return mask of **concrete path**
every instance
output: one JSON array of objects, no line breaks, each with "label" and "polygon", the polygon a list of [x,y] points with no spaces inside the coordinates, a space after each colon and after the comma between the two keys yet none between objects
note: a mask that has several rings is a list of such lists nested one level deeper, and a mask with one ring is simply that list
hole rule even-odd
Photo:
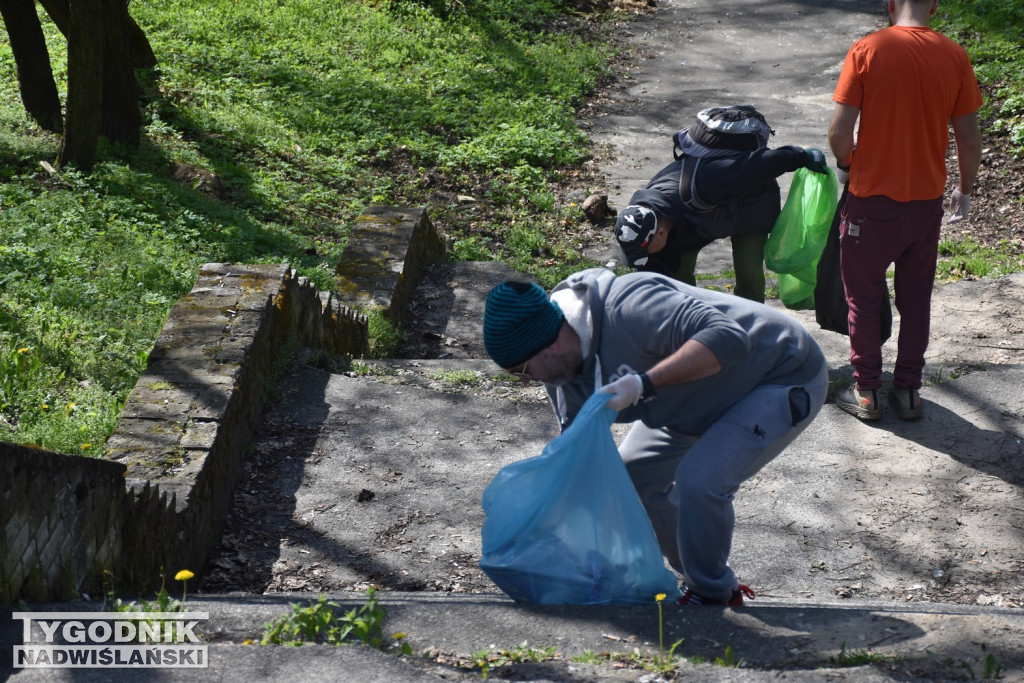
[{"label": "concrete path", "polygon": [[[630,47],[641,56],[627,78],[621,79],[607,91],[608,102],[599,106],[597,116],[587,120],[588,134],[600,152],[599,163],[608,176],[607,191],[610,206],[619,211],[626,206],[631,195],[672,159],[672,134],[689,124],[703,108],[734,104],[756,105],[777,132],[769,144],[774,147],[789,144],[820,148],[828,153],[827,130],[834,107],[831,97],[846,51],[854,40],[883,25],[882,3],[876,0],[794,0],[775,2],[752,0],[670,0],[660,3],[656,13],[642,17],[625,31]],[[713,273],[732,268],[729,240],[719,240],[702,250],[698,262],[698,273]],[[612,240],[605,248],[596,250],[590,255],[603,262],[618,256]],[[785,197],[792,174],[778,178]]]}]

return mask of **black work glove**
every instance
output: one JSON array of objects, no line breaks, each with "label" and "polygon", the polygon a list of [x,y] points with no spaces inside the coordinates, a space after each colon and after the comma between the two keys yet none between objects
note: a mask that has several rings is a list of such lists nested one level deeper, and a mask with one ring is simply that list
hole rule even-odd
[{"label": "black work glove", "polygon": [[805,148],[804,153],[807,158],[805,165],[810,171],[822,174],[828,174],[828,166],[825,155],[820,149],[814,148]]}]

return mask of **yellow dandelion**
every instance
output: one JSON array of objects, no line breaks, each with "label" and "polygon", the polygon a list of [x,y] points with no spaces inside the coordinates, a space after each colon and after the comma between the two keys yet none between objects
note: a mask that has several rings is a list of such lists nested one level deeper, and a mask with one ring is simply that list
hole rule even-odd
[{"label": "yellow dandelion", "polygon": [[43,404],[42,407],[43,410],[49,410],[50,407],[49,404]]},{"label": "yellow dandelion", "polygon": [[91,446],[91,444],[89,443],[85,443],[81,444],[81,449],[84,450],[88,450]]},{"label": "yellow dandelion", "polygon": [[178,581],[187,581],[194,578],[194,573],[186,569],[183,569],[176,573],[174,578]]},{"label": "yellow dandelion", "polygon": [[406,638],[406,634],[403,632],[395,632],[392,636],[393,641],[394,640],[401,640],[405,638]]},{"label": "yellow dandelion", "polygon": [[19,348],[17,351],[18,354],[23,354],[29,352],[30,349],[27,347],[22,347],[24,348]]},{"label": "yellow dandelion", "polygon": [[664,593],[660,593],[655,596],[655,600],[660,603],[661,602],[666,598],[666,594]]}]

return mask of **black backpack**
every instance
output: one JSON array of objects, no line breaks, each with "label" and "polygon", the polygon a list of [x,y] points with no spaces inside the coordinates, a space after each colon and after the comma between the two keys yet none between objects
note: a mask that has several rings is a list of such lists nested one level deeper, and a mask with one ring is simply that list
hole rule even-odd
[{"label": "black backpack", "polygon": [[697,171],[702,159],[682,154],[683,135],[687,133],[692,140],[709,148],[727,150],[739,153],[767,147],[769,137],[775,134],[763,115],[750,105],[732,105],[701,110],[689,128],[679,130],[673,136],[674,148],[673,153],[674,159],[681,160],[679,191],[684,206],[694,212],[698,222],[710,234],[721,236],[733,233],[737,207],[716,205],[703,200],[698,194],[695,180]]},{"label": "black backpack", "polygon": [[679,130],[673,135],[674,149],[673,153],[675,160],[681,157],[683,135],[688,132],[690,137],[696,142],[710,148],[737,151],[748,151],[767,147],[769,137],[775,134],[763,115],[750,105],[731,105],[733,106],[708,108],[699,112],[693,123],[687,128]]}]

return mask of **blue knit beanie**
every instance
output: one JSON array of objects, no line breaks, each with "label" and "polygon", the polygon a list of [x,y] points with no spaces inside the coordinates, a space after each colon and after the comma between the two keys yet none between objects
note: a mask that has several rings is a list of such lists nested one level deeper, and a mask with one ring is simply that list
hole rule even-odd
[{"label": "blue knit beanie", "polygon": [[554,342],[558,335],[564,316],[558,305],[548,299],[544,289],[536,284],[508,281],[494,287],[487,296],[483,324],[484,344],[487,351],[496,364],[503,368],[516,368]]}]

